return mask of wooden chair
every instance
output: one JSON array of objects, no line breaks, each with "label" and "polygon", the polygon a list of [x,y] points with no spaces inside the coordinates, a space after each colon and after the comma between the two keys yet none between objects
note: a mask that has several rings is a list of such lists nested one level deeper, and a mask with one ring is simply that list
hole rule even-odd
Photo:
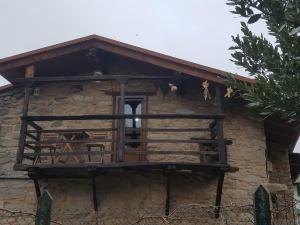
[{"label": "wooden chair", "polygon": [[38,144],[36,145],[36,149],[38,149],[37,156],[35,157],[34,164],[35,164],[39,161],[41,164],[42,162],[42,158],[40,155],[43,149],[49,149],[51,160],[51,164],[54,164],[55,162],[55,156],[52,154],[55,153],[58,148],[62,148],[60,147],[62,146],[56,143],[55,143],[59,138],[59,134],[55,133],[43,133],[42,132],[40,141],[54,141],[54,142],[53,144]]},{"label": "wooden chair", "polygon": [[[94,148],[99,149],[100,153],[100,162],[103,163],[104,163],[105,147],[105,143],[103,142],[93,142],[93,141],[91,142],[86,144],[87,149],[88,153],[88,162],[92,162],[91,155],[91,153],[90,153],[93,147]],[[88,133],[91,140],[100,139],[106,139],[107,135],[105,132],[90,132]]]}]

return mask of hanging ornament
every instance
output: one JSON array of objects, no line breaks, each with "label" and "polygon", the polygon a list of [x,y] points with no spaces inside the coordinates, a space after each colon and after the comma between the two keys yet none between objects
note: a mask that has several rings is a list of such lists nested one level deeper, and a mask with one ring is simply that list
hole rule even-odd
[{"label": "hanging ornament", "polygon": [[178,87],[171,83],[169,83],[169,86],[171,90],[171,92],[176,92],[178,89]]},{"label": "hanging ornament", "polygon": [[206,100],[208,99],[206,98],[211,99],[211,95],[210,95],[208,87],[209,87],[209,84],[207,80],[203,82],[202,85],[204,89],[204,99]]},{"label": "hanging ornament", "polygon": [[226,97],[231,98],[233,96],[234,92],[232,88],[230,87],[232,86],[228,87],[227,86],[227,91],[225,95],[223,96]]},{"label": "hanging ornament", "polygon": [[38,95],[39,97],[40,92],[40,88],[39,87],[35,87],[33,91],[33,96],[37,97]]}]

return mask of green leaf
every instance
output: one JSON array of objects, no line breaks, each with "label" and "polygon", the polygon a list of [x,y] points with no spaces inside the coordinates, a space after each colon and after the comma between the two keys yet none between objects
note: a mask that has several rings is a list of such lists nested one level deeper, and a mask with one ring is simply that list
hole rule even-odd
[{"label": "green leaf", "polygon": [[253,103],[249,103],[248,106],[251,107],[256,107],[260,106],[260,103],[258,102],[251,102]]},{"label": "green leaf", "polygon": [[278,31],[281,32],[286,26],[286,24],[283,24],[279,29]]},{"label": "green leaf", "polygon": [[241,49],[237,46],[233,46],[228,49],[230,50],[234,50]]},{"label": "green leaf", "polygon": [[247,9],[246,7],[246,11],[248,14],[249,15],[255,14],[254,13],[252,9],[248,7]]},{"label": "green leaf", "polygon": [[248,21],[248,24],[252,24],[256,22],[261,18],[261,14],[256,14],[252,16],[251,16]]},{"label": "green leaf", "polygon": [[300,26],[299,26],[295,28],[288,34],[290,35],[294,35],[300,32]]},{"label": "green leaf", "polygon": [[227,0],[236,13],[243,17],[247,17],[249,24],[254,23],[261,19],[265,20],[268,33],[275,41],[268,41],[266,36],[261,35],[257,35],[248,28],[247,23],[241,23],[241,34],[232,37],[233,44],[231,48],[231,60],[236,65],[245,69],[249,74],[255,76],[256,82],[250,85],[239,81],[231,76],[227,76],[226,85],[234,88],[239,93],[238,97],[244,99],[249,106],[263,116],[271,115],[275,117],[279,117],[289,122],[296,122],[300,123],[300,93],[299,89],[300,85],[300,57],[299,53],[300,45],[300,32],[299,15],[300,11],[298,1],[278,0]]}]

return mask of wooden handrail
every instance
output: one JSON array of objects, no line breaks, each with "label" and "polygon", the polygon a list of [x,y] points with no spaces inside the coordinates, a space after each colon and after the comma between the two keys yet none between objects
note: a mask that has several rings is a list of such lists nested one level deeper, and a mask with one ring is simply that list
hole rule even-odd
[{"label": "wooden handrail", "polygon": [[129,115],[121,115],[109,114],[106,114],[102,115],[85,115],[63,116],[25,116],[21,117],[22,120],[29,121],[45,121],[66,120],[107,120],[128,119],[132,119],[136,118],[145,119],[223,119],[225,115],[219,114],[201,114],[203,115],[195,114],[151,114]]},{"label": "wooden handrail", "polygon": [[[197,155],[205,155],[203,154],[210,155],[216,155],[219,154],[215,151],[200,151],[196,150],[192,151],[191,150],[187,151],[170,150],[162,151],[151,150],[143,151],[136,151],[128,150],[124,152],[127,154],[136,154],[151,155],[155,154],[162,155]],[[23,154],[30,157],[39,156],[64,156],[83,155],[90,155],[109,154],[116,154],[112,151],[102,150],[98,151],[94,150],[95,151],[85,151],[65,152],[54,152],[50,153],[50,152],[30,153],[25,153]]]},{"label": "wooden handrail", "polygon": [[[206,128],[126,128],[126,131],[140,131],[159,132],[195,132],[199,131],[206,132],[212,131],[214,129]],[[35,133],[39,132],[44,133],[55,133],[74,132],[95,132],[106,131],[106,132],[115,131],[118,129],[114,128],[86,128],[74,129],[70,128],[72,129],[45,129],[40,131],[34,130],[27,130],[27,134]]]},{"label": "wooden handrail", "polygon": [[[170,139],[125,139],[126,144],[127,143],[199,143],[210,144],[214,144],[218,143],[217,140],[206,139],[194,140],[190,140]],[[114,142],[114,140],[112,139],[105,139],[107,138],[99,139],[94,139],[82,138],[84,139],[72,140],[65,140],[61,139],[57,140],[34,141],[28,141],[25,143],[30,145],[33,144],[39,145],[46,144],[56,144],[75,143],[85,143],[104,142]]]}]

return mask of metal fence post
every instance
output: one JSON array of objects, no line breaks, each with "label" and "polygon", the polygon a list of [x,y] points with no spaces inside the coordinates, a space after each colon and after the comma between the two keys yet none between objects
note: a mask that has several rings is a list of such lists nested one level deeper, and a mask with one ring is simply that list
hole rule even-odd
[{"label": "metal fence post", "polygon": [[269,199],[269,195],[265,188],[261,185],[257,188],[257,189],[254,194],[254,209],[255,225],[271,225],[271,215]]},{"label": "metal fence post", "polygon": [[53,200],[50,194],[47,190],[44,190],[38,200],[37,211],[36,216],[35,225],[50,225],[51,216],[51,212],[52,202]]}]

